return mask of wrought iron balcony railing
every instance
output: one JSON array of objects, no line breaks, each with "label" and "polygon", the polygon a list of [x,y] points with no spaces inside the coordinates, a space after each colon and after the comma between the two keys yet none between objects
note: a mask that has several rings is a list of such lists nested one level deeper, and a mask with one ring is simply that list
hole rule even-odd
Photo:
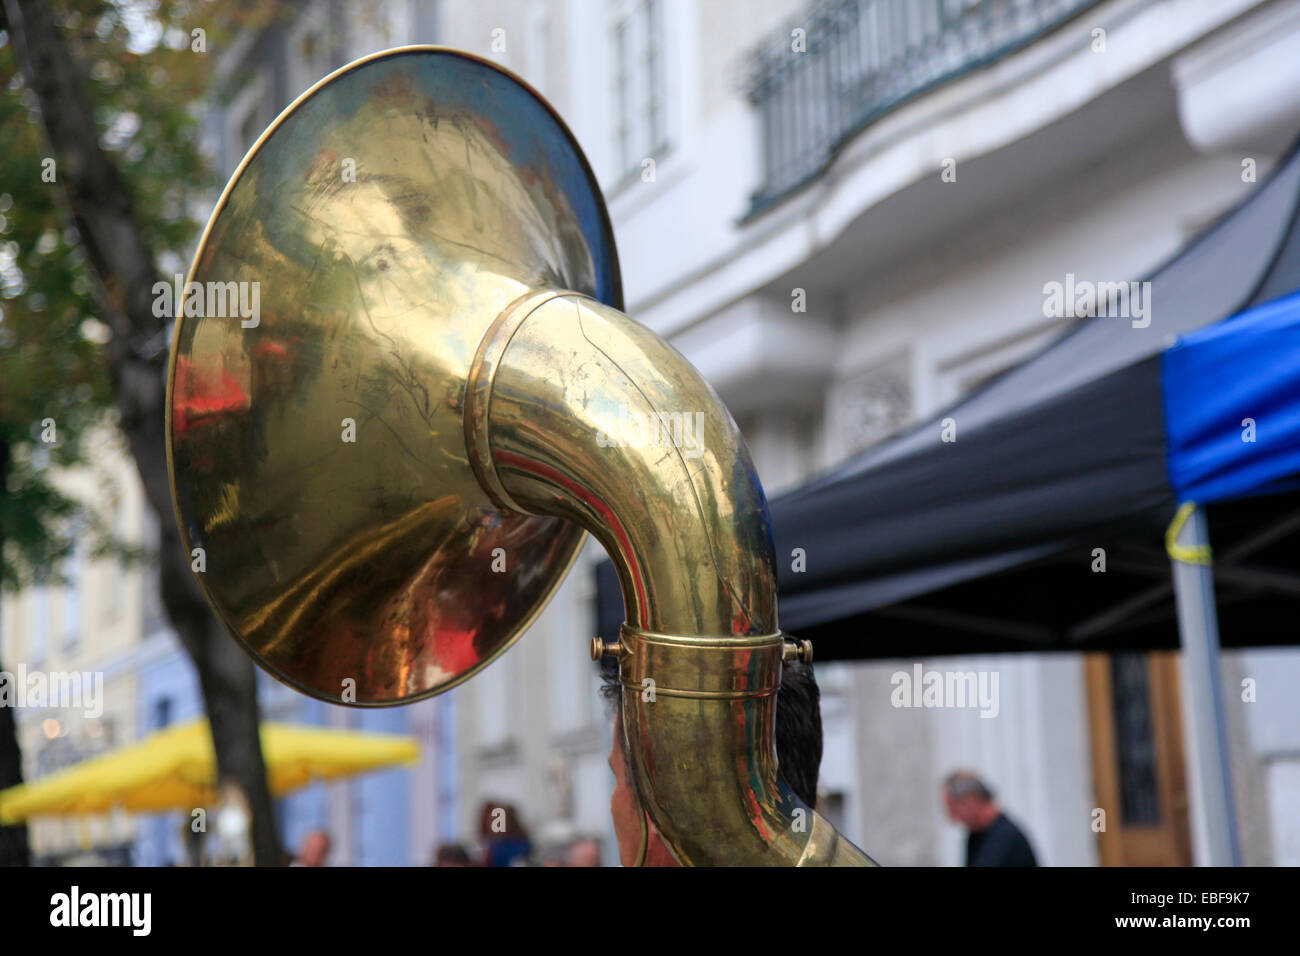
[{"label": "wrought iron balcony railing", "polygon": [[970,70],[996,60],[1062,25],[1099,0],[826,0],[767,38],[752,55],[747,84],[748,95],[761,114],[765,179],[752,198],[751,215],[766,208],[818,176],[842,144],[869,123],[896,106]]}]

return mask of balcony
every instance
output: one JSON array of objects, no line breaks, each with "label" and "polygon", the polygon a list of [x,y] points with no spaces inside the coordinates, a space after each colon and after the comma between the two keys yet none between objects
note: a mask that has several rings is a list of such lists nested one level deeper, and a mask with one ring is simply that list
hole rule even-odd
[{"label": "balcony", "polygon": [[878,117],[935,87],[1015,51],[1067,22],[1099,0],[826,0],[766,38],[752,54],[746,86],[749,98],[761,116],[764,180],[751,199],[750,216],[758,214],[820,175],[842,144]]}]

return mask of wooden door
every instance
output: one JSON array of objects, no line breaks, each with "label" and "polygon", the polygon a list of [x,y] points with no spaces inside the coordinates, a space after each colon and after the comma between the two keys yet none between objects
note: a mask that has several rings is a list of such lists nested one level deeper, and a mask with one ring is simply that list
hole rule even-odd
[{"label": "wooden door", "polygon": [[1098,833],[1100,862],[1108,866],[1189,866],[1192,860],[1184,766],[1177,655],[1172,652],[1085,655],[1096,807],[1105,811],[1105,830]]}]

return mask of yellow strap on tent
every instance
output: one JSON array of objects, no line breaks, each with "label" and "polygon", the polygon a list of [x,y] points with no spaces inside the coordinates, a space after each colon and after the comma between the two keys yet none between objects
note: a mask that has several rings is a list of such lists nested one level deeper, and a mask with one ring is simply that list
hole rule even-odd
[{"label": "yellow strap on tent", "polygon": [[1183,527],[1196,509],[1196,502],[1189,501],[1181,505],[1166,531],[1165,541],[1167,553],[1172,560],[1195,565],[1208,566],[1212,565],[1212,552],[1210,545],[1185,546],[1177,544],[1177,539]]}]

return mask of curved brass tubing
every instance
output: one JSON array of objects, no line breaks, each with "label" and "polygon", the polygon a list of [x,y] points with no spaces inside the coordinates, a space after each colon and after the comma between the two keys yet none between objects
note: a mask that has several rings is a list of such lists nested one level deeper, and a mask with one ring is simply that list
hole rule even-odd
[{"label": "curved brass tubing", "polygon": [[868,865],[874,862],[798,799],[779,776],[774,744],[775,705],[784,657],[807,652],[785,642],[778,629],[774,553],[765,497],[738,429],[717,395],[686,360],[661,338],[610,307],[577,293],[547,291],[525,294],[503,312],[483,336],[470,372],[463,417],[470,460],[486,492],[505,510],[568,518],[593,534],[613,557],[622,583],[628,620],[618,645],[592,648],[619,656],[625,744],[646,810],[680,862],[690,865]]}]

